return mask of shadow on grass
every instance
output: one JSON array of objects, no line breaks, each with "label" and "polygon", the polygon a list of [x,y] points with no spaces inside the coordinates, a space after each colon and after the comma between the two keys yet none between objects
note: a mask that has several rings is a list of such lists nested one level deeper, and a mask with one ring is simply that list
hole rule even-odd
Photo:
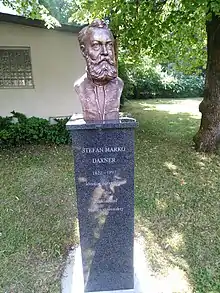
[{"label": "shadow on grass", "polygon": [[220,292],[220,203],[219,199],[220,191],[220,184],[219,180],[220,166],[219,157],[215,155],[205,155],[194,151],[192,140],[193,136],[199,128],[200,120],[192,118],[190,114],[184,113],[170,114],[166,111],[145,111],[140,107],[126,109],[139,121],[140,125],[136,132],[135,198],[136,204],[136,231],[145,237],[146,254],[155,275],[169,279],[174,283],[179,283],[178,287],[172,286],[169,293],[179,292],[214,293]]}]

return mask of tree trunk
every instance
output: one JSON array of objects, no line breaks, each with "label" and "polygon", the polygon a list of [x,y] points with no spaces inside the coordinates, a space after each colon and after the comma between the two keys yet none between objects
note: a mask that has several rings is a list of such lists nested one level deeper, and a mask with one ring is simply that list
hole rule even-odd
[{"label": "tree trunk", "polygon": [[199,104],[199,110],[202,114],[201,122],[199,132],[194,136],[195,147],[197,151],[207,152],[211,152],[215,151],[220,143],[220,18],[213,14],[211,20],[206,22],[206,26],[208,42],[208,53],[206,75],[205,88],[204,93],[204,97],[203,101]]}]

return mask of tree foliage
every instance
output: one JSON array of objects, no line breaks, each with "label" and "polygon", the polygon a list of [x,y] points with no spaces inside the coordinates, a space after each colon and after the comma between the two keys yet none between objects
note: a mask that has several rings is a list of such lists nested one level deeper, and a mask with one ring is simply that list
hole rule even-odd
[{"label": "tree foliage", "polygon": [[19,16],[20,15],[34,19],[40,19],[44,21],[45,21],[46,26],[49,28],[56,26],[60,26],[61,25],[59,22],[51,13],[46,7],[46,0],[45,1],[31,0],[2,0],[3,5],[4,5],[11,8],[17,12]]},{"label": "tree foliage", "polygon": [[69,22],[69,20],[72,14],[75,10],[76,5],[74,0],[39,0],[39,3],[45,7],[49,12],[51,16],[52,16],[61,23],[64,24],[68,24]]},{"label": "tree foliage", "polygon": [[208,6],[208,1],[202,0],[152,0],[148,1],[144,0],[115,0],[111,1],[105,0],[38,0],[3,0],[4,5],[9,6],[17,10],[20,14],[30,17],[43,19],[49,27],[62,23],[75,22],[88,23],[93,19],[98,17],[108,19],[110,23],[110,27],[118,38],[124,54],[128,54],[134,56],[144,50],[145,54],[153,56],[155,60],[161,63],[175,62],[180,68],[186,71],[194,71],[199,68],[204,68],[207,53],[206,50],[206,42],[205,21],[208,16],[209,9],[218,10],[220,1],[213,1]]},{"label": "tree foliage", "polygon": [[129,58],[123,59],[123,56],[119,55],[119,75],[124,81],[124,87],[122,95],[122,104],[127,99],[151,99],[155,98],[159,99],[168,98],[185,98],[202,97],[204,89],[204,77],[195,75],[186,75],[180,72],[175,71],[171,65],[167,66],[163,66],[159,64],[155,64],[152,59],[147,56],[142,56],[142,60],[138,63],[136,62],[134,66],[133,62]]},{"label": "tree foliage", "polygon": [[75,21],[71,20],[71,15],[76,12],[77,6],[75,0],[33,0],[29,1],[21,0],[2,0],[3,4],[15,10],[20,15],[28,17],[35,19],[40,19],[44,20],[48,28],[56,26],[60,26],[62,24],[68,24]]},{"label": "tree foliage", "polygon": [[115,0],[111,1],[105,0],[95,0],[91,1],[83,0],[78,3],[78,10],[73,14],[73,18],[85,22],[89,22],[96,17],[106,18],[109,19],[111,28],[115,35],[119,37],[120,44],[125,51],[132,55],[137,54],[144,49],[147,54],[153,56],[158,62],[175,62],[182,69],[187,72],[194,71],[205,66],[207,53],[206,50],[206,38],[205,23],[211,11],[219,12],[220,4],[219,0],[215,1],[197,0],[193,1],[189,0],[156,0],[144,1],[138,0],[134,1],[128,0]]},{"label": "tree foliage", "polygon": [[191,72],[200,69],[204,69],[207,57],[207,50],[206,46],[207,40],[205,28],[206,20],[210,18],[212,12],[219,14],[220,10],[220,0],[213,1],[209,0],[138,0],[79,0],[3,0],[3,4],[17,10],[19,14],[30,17],[43,19],[49,27],[72,21],[76,22],[87,23],[97,17],[104,18],[109,20],[111,29],[118,38],[124,54],[128,54],[132,56],[138,56],[141,50],[159,62],[167,63],[173,62],[186,72]]}]

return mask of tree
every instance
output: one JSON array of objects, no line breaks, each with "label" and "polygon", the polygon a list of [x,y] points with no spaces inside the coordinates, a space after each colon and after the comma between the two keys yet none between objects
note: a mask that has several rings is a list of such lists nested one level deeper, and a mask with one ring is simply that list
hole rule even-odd
[{"label": "tree", "polygon": [[[129,0],[79,0],[73,2],[77,4],[77,8],[73,12],[72,19],[86,23],[97,17],[109,19],[112,31],[117,38],[124,53],[134,56],[144,49],[147,54],[150,55],[160,62],[174,62],[181,68],[187,72],[195,72],[204,67],[206,62],[206,80],[205,85],[204,98],[199,107],[202,117],[199,131],[194,137],[195,147],[197,151],[211,152],[216,150],[220,142],[220,0]],[[44,5],[39,6],[38,0],[31,1],[19,0],[3,0],[4,4],[21,9],[27,15],[42,17],[45,14],[47,19],[48,13],[43,13],[38,10],[48,11]]]},{"label": "tree", "polygon": [[75,10],[76,5],[74,0],[39,0],[39,3],[42,5],[49,11],[50,15],[63,24],[68,24],[71,16]]},{"label": "tree", "polygon": [[128,0],[95,0],[91,1],[83,0],[78,4],[79,8],[72,18],[87,22],[96,17],[106,18],[110,20],[110,25],[115,35],[117,35],[121,46],[125,52],[129,52],[134,55],[139,53],[142,48],[146,50],[147,54],[151,55],[160,62],[175,62],[179,67],[188,72],[195,72],[204,67],[206,62],[206,80],[205,85],[204,98],[199,107],[199,109],[202,114],[200,129],[194,137],[196,151],[211,152],[216,150],[220,142],[220,16],[220,0],[148,0],[138,0],[134,1]]},{"label": "tree", "polygon": [[48,9],[44,6],[44,2],[42,5],[43,0],[42,2],[37,0],[2,0],[3,5],[4,5],[11,8],[16,11],[17,11],[18,15],[20,15],[34,19],[40,19],[44,21],[47,28],[51,28],[55,26],[60,26],[59,22],[56,18],[52,16]]},{"label": "tree", "polygon": [[76,0],[31,0],[27,1],[23,0],[2,0],[3,4],[17,11],[19,15],[29,17],[35,19],[40,19],[44,20],[47,27],[50,28],[55,26],[59,26],[62,24],[68,24],[71,16],[76,10],[77,6],[76,5]]}]

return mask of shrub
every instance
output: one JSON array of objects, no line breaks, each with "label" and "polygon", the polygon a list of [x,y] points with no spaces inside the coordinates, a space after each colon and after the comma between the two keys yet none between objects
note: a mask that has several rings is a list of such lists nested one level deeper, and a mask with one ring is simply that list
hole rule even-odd
[{"label": "shrub", "polygon": [[70,138],[69,134],[65,127],[65,125],[69,118],[63,119],[55,119],[55,123],[52,124],[46,119],[34,117],[27,118],[24,114],[12,111],[13,116],[5,117],[0,117],[0,143],[1,147],[8,146],[12,146],[35,143],[37,144],[42,143],[46,143],[65,144],[69,142]]},{"label": "shrub", "polygon": [[135,63],[131,61],[121,57],[119,60],[119,76],[123,79],[125,84],[122,96],[122,102],[126,99],[138,99],[161,98],[176,98],[199,97],[203,96],[204,84],[204,77],[196,75],[186,75],[180,72],[177,72],[173,69],[163,66],[154,63],[151,59],[146,56],[144,56],[141,61]]}]

